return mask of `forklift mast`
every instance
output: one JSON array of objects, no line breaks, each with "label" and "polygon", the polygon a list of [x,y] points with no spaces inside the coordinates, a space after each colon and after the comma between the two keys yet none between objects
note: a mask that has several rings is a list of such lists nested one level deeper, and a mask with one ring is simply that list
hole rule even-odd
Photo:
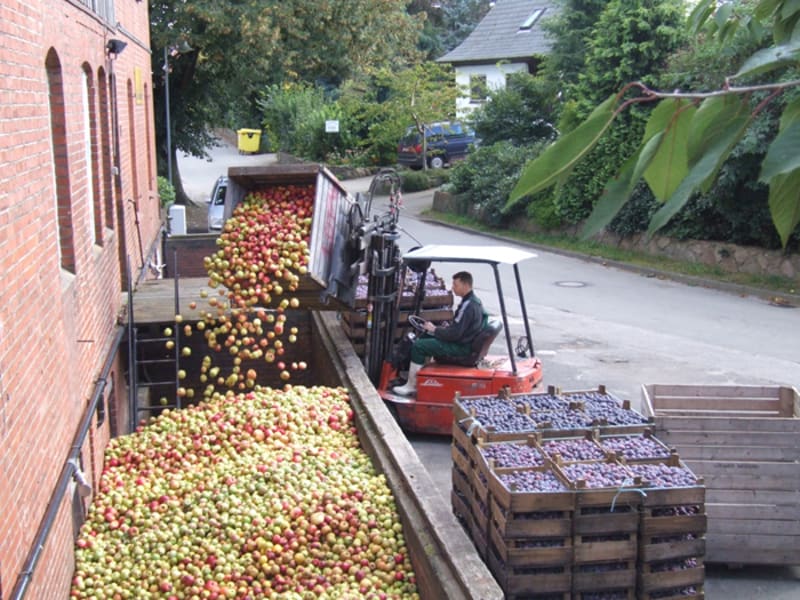
[{"label": "forklift mast", "polygon": [[[401,179],[394,169],[383,169],[375,175],[365,198],[359,194],[358,198],[364,217],[358,234],[365,248],[365,267],[368,278],[367,295],[367,314],[364,359],[365,369],[370,380],[377,385],[385,359],[391,354],[397,322],[397,309],[400,300],[399,273],[401,261],[397,241],[401,235],[397,227],[401,202]],[[375,194],[379,189],[388,193],[388,205],[385,211],[370,217]]]}]

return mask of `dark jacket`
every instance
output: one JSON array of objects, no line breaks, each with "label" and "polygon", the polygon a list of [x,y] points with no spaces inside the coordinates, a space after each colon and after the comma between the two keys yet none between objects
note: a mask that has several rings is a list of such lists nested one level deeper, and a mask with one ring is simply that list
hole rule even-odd
[{"label": "dark jacket", "polygon": [[485,323],[485,314],[481,301],[471,290],[462,299],[456,310],[453,320],[450,325],[437,327],[433,333],[434,337],[443,341],[470,344],[482,329]]}]

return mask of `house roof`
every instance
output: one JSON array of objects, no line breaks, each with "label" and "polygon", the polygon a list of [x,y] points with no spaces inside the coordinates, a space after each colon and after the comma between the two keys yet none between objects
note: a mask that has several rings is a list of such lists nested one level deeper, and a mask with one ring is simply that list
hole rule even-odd
[{"label": "house roof", "polygon": [[436,60],[445,63],[468,63],[495,62],[506,59],[527,59],[537,55],[549,54],[551,45],[540,25],[542,20],[556,13],[557,8],[554,3],[543,0],[498,0],[469,36],[458,47]]}]

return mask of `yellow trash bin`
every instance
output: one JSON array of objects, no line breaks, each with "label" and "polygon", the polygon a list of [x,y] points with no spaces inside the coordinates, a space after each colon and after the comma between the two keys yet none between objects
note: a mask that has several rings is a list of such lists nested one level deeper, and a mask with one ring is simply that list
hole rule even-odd
[{"label": "yellow trash bin", "polygon": [[258,152],[260,145],[261,130],[253,129],[237,129],[238,139],[238,149],[240,153],[248,152],[253,153]]}]

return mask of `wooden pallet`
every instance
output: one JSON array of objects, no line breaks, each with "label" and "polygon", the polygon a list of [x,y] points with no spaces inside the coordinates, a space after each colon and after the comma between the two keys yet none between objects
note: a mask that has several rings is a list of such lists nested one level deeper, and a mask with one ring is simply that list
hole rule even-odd
[{"label": "wooden pallet", "polygon": [[689,468],[705,480],[708,524],[706,542],[706,563],[798,565],[800,558],[796,550],[800,545],[800,464],[800,396],[794,387],[749,386],[646,385],[642,387],[644,413],[655,417],[656,436],[669,446],[675,447]]}]

